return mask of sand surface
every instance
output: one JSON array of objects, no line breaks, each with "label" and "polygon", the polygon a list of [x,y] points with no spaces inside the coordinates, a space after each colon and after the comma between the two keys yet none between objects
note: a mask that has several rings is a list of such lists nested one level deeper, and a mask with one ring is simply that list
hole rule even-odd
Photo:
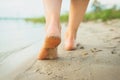
[{"label": "sand surface", "polygon": [[[114,20],[106,23],[98,22],[92,22],[82,23],[81,26],[78,31],[77,40],[76,40],[79,44],[78,46],[77,44],[77,49],[73,51],[65,51],[63,45],[64,47],[64,37],[65,29],[66,24],[63,24],[62,33],[62,42],[59,47],[58,50],[58,52],[59,58],[55,60],[45,60],[41,61],[36,59],[37,53],[41,44],[39,42],[34,44],[29,47],[8,57],[4,63],[0,65],[0,80],[120,80],[120,20]],[[19,55],[19,59],[18,57]]]}]

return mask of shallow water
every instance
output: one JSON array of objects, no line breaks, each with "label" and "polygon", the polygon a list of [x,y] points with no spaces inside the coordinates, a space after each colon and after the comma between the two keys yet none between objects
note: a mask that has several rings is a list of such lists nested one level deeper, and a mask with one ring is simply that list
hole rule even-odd
[{"label": "shallow water", "polygon": [[21,50],[26,48],[36,43],[37,42],[42,42],[44,38],[45,33],[44,30],[45,30],[44,28],[44,24],[37,24],[26,22],[22,20],[0,20],[0,61],[1,61],[8,56],[13,53],[18,52]]}]

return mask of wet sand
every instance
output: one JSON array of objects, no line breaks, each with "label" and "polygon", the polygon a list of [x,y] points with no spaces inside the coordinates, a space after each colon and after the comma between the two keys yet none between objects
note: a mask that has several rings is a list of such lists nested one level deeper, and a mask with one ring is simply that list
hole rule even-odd
[{"label": "wet sand", "polygon": [[63,24],[62,33],[62,42],[59,47],[58,50],[58,52],[59,58],[55,60],[43,60],[41,61],[36,59],[37,53],[41,44],[41,43],[38,42],[25,49],[15,53],[11,55],[7,58],[3,64],[0,64],[0,80],[120,80],[120,33],[120,20],[114,20],[106,23],[98,22],[90,22],[82,23],[81,26],[78,31],[77,40],[76,40],[79,44],[78,46],[77,44],[77,49],[73,51],[65,51],[63,45],[64,47],[64,37],[65,29],[67,28],[63,27],[67,25]]}]

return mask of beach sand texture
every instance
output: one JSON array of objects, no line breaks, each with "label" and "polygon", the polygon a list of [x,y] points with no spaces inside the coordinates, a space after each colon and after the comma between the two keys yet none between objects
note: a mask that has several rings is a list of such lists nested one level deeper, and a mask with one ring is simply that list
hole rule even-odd
[{"label": "beach sand texture", "polygon": [[[76,40],[79,44],[77,45],[77,49],[73,51],[65,51],[63,45],[64,47],[64,37],[65,29],[66,24],[63,24],[62,33],[62,42],[59,47],[58,50],[58,54],[59,58],[55,60],[37,60],[37,53],[39,50],[41,44],[38,42],[21,51],[17,52],[13,54],[7,58],[5,63],[0,65],[0,71],[1,77],[0,75],[0,80],[120,80],[120,20],[114,20],[106,23],[98,22],[90,22],[82,23],[78,31],[77,40]],[[21,64],[17,65],[17,59],[22,59],[22,61],[18,61]],[[16,65],[9,67],[11,62]],[[20,56],[22,58],[16,58],[16,56]],[[31,55],[29,57],[29,53],[33,55]],[[6,70],[6,73],[3,71]]]}]

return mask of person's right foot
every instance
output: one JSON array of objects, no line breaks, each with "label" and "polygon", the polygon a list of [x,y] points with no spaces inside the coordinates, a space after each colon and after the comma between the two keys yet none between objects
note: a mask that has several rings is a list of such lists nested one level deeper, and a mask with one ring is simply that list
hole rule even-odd
[{"label": "person's right foot", "polygon": [[77,49],[76,48],[76,44],[75,39],[76,35],[75,35],[69,31],[66,32],[65,41],[65,45],[64,46],[65,50],[69,51]]},{"label": "person's right foot", "polygon": [[75,40],[72,40],[69,39],[65,40],[65,50],[69,51],[74,50],[76,49]]}]

